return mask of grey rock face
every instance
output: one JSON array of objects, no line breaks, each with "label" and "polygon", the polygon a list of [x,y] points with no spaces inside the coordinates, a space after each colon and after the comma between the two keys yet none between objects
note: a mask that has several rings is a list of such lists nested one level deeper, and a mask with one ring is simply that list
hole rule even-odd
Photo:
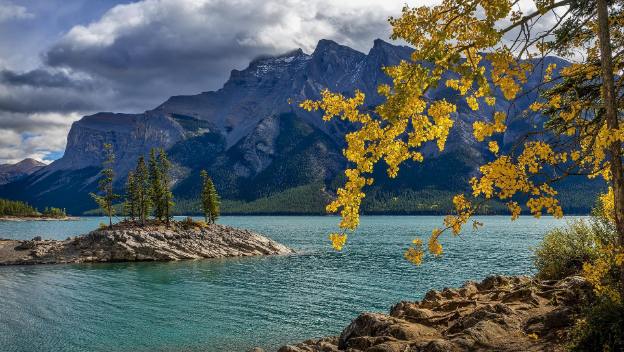
[{"label": "grey rock face", "polygon": [[119,228],[94,231],[88,234],[63,241],[50,240],[38,241],[0,241],[0,265],[105,262],[149,261],[172,261],[190,259],[215,258],[264,255],[281,255],[295,253],[291,249],[254,232],[221,225],[193,226],[188,228],[176,225],[170,227],[149,225],[145,227]]},{"label": "grey rock face", "polygon": [[151,148],[163,148],[167,149],[184,138],[184,130],[178,122],[166,115],[149,113],[133,115],[106,113],[99,113],[94,115],[88,116],[73,124],[68,136],[66,151],[63,157],[49,166],[44,171],[48,173],[60,170],[75,170],[93,166],[99,167],[104,159],[103,146],[107,142],[113,145],[117,163],[115,169],[119,174],[124,175],[134,166],[139,155],[147,155]]},{"label": "grey rock face", "polygon": [[[102,113],[86,117],[75,123],[68,137],[67,149],[63,158],[51,166],[50,170],[76,169],[99,164],[101,160],[101,143],[112,142],[124,156],[118,158],[122,164],[126,160],[136,160],[137,155],[154,146],[168,148],[185,137],[184,129],[176,121],[174,116],[186,116],[210,123],[216,133],[222,134],[226,141],[226,150],[259,129],[273,135],[277,133],[275,124],[267,127],[265,119],[284,113],[295,112],[311,125],[321,129],[337,141],[342,142],[342,136],[347,127],[338,122],[329,124],[322,121],[318,113],[308,113],[298,108],[297,103],[305,99],[317,99],[324,88],[339,92],[350,93],[359,88],[367,95],[367,105],[374,106],[382,101],[375,91],[380,83],[390,83],[388,77],[382,72],[381,67],[398,64],[402,60],[409,60],[412,48],[393,45],[377,39],[367,55],[329,40],[321,40],[313,53],[309,55],[297,50],[280,56],[260,58],[253,61],[243,71],[233,70],[229,79],[220,90],[196,95],[172,97],[155,109],[141,114],[124,114]],[[456,132],[461,136],[470,135],[472,111],[460,103],[460,115],[466,115]],[[439,98],[456,95],[447,89],[439,88],[430,94]],[[474,144],[471,138],[458,138],[457,146],[453,145],[455,139],[450,139],[451,147],[464,147],[467,142]],[[265,147],[261,144],[248,144],[248,149],[253,153]],[[540,83],[533,80],[528,83],[528,87]],[[124,171],[128,168],[120,166],[120,170]]]},{"label": "grey rock face", "polygon": [[299,101],[319,98],[321,90],[327,88],[342,92],[350,92],[356,89],[363,89],[372,104],[379,101],[376,91],[377,84],[389,81],[381,71],[381,66],[396,64],[402,59],[409,59],[410,48],[396,46],[377,40],[368,55],[359,52],[329,40],[321,40],[313,53],[309,55],[297,50],[280,56],[259,58],[251,62],[243,71],[233,70],[229,79],[220,90],[188,96],[174,96],[155,109],[141,114],[126,114],[100,113],[85,117],[72,126],[64,156],[47,168],[47,172],[62,170],[76,170],[91,166],[99,166],[103,159],[102,148],[103,143],[113,143],[118,161],[117,169],[122,179],[140,154],[144,154],[152,147],[163,147],[167,149],[190,135],[176,119],[177,115],[206,122],[212,126],[211,132],[220,134],[225,138],[226,152],[241,141],[244,150],[241,160],[233,160],[233,164],[239,161],[248,164],[247,176],[254,176],[266,168],[274,148],[271,144],[280,132],[274,116],[295,111],[305,122],[322,130],[340,144],[346,127],[340,122],[327,124],[322,121],[318,113],[308,113],[297,107]]}]

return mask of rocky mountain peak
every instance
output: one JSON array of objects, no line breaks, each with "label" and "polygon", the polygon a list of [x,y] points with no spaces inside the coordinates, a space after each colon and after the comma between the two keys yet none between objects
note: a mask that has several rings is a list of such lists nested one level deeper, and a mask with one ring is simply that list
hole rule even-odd
[{"label": "rocky mountain peak", "polygon": [[31,174],[41,169],[46,166],[46,164],[31,158],[28,158],[14,164],[0,164],[0,184],[5,184],[14,181]]},{"label": "rocky mountain peak", "polygon": [[[64,207],[74,214],[94,207],[87,193],[95,190],[103,156],[103,143],[111,143],[116,154],[117,187],[121,188],[128,171],[135,166],[138,156],[148,154],[151,147],[166,148],[175,166],[175,185],[173,191],[178,199],[191,199],[196,196],[200,169],[209,170],[223,199],[252,200],[309,185],[329,187],[336,184],[347,162],[343,155],[344,135],[353,128],[349,123],[336,119],[329,122],[322,121],[320,112],[308,112],[298,107],[298,102],[308,99],[319,99],[321,90],[326,89],[350,95],[356,88],[366,95],[366,106],[372,107],[384,101],[377,93],[378,84],[391,83],[382,68],[410,59],[412,49],[377,39],[367,54],[329,40],[321,40],[311,55],[299,49],[279,55],[257,57],[244,70],[233,70],[230,77],[221,89],[194,95],[173,96],[155,109],[139,114],[118,114],[107,112],[87,116],[73,124],[68,136],[66,150],[63,157],[40,171],[0,188],[0,197],[26,200],[37,206],[51,205]],[[473,174],[482,160],[482,146],[476,144],[472,135],[473,111],[460,103],[456,123],[444,153],[458,154],[450,161],[435,161],[438,154],[436,146],[423,150],[431,164],[416,165],[387,188],[394,192],[424,188],[459,191],[466,183],[460,181]],[[457,99],[456,94],[447,88],[430,91],[431,98]],[[428,175],[437,174],[440,169],[453,171],[445,172],[454,180],[452,187],[445,178],[426,180]],[[513,125],[506,133],[513,138],[527,130],[525,125]],[[526,108],[530,102],[530,96],[517,106],[521,109]],[[377,187],[383,187],[383,173],[374,177],[380,180]],[[532,77],[526,87],[534,85],[540,79]]]},{"label": "rocky mountain peak", "polygon": [[314,51],[311,56],[316,59],[330,56],[343,55],[348,57],[351,56],[356,56],[360,58],[366,55],[356,50],[344,45],[339,44],[332,40],[325,39],[321,39],[318,43]]},{"label": "rocky mountain peak", "polygon": [[373,45],[368,54],[368,61],[374,61],[377,63],[384,63],[392,65],[396,64],[402,60],[408,59],[413,51],[411,47],[406,46],[394,45],[380,39],[376,39]]},{"label": "rocky mountain peak", "polygon": [[46,164],[40,161],[31,158],[27,158],[13,165],[15,166],[15,167],[24,169],[28,169],[36,167],[42,167],[48,164]]}]

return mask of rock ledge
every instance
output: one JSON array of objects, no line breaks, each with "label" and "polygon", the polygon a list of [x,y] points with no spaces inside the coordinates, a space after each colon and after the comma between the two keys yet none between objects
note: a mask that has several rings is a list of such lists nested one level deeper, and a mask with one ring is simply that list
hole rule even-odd
[{"label": "rock ledge", "polygon": [[243,256],[292,254],[294,250],[251,231],[222,225],[185,226],[175,222],[170,228],[160,225],[148,225],[144,227],[116,226],[112,229],[102,229],[93,231],[86,235],[67,239],[63,241],[34,239],[29,241],[7,240],[0,240],[0,265],[42,264],[144,261],[171,261],[189,259],[216,258]]},{"label": "rock ledge", "polygon": [[341,335],[317,340],[310,340],[294,345],[283,346],[278,352],[328,352],[332,351],[367,352],[417,352],[470,351],[564,351],[568,330],[572,326],[579,311],[580,303],[587,301],[592,293],[590,284],[583,277],[573,276],[557,281],[542,281],[526,277],[491,276],[479,283],[467,282],[459,289],[446,288],[441,291],[429,291],[421,302],[400,302],[392,308],[389,314],[363,313],[342,331]]}]

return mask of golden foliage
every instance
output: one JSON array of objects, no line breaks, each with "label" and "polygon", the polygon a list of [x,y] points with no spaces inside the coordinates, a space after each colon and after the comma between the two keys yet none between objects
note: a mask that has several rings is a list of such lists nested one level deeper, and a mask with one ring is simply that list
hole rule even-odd
[{"label": "golden foliage", "polygon": [[[441,99],[432,99],[426,94],[430,89],[442,86],[451,88],[474,111],[480,111],[473,124],[473,135],[478,142],[484,142],[496,158],[480,167],[480,175],[470,181],[473,198],[506,200],[513,221],[518,218],[522,208],[518,201],[520,194],[529,195],[524,205],[536,218],[546,213],[560,218],[563,214],[555,190],[543,176],[547,169],[561,169],[564,174],[571,162],[578,172],[585,171],[592,177],[601,176],[609,181],[607,150],[611,143],[624,141],[624,129],[610,130],[603,120],[596,124],[582,114],[592,107],[592,103],[570,95],[572,90],[554,89],[531,105],[528,110],[547,113],[562,122],[559,133],[573,137],[577,143],[560,148],[544,140],[526,140],[516,148],[514,154],[503,154],[492,136],[506,132],[508,121],[507,111],[500,110],[494,93],[498,90],[508,102],[517,98],[533,69],[530,52],[519,56],[501,40],[506,32],[496,25],[504,20],[520,26],[524,15],[513,8],[511,0],[444,0],[437,6],[404,7],[400,18],[389,18],[392,29],[391,38],[403,40],[415,48],[410,61],[401,61],[397,66],[383,68],[393,83],[378,86],[378,93],[386,100],[372,111],[365,109],[365,95],[357,90],[351,98],[324,89],[318,101],[304,101],[300,106],[309,111],[322,110],[324,120],[328,121],[336,117],[354,123],[359,128],[346,135],[347,146],[343,153],[353,166],[345,171],[347,183],[337,191],[337,198],[327,206],[327,211],[341,214],[340,228],[355,230],[359,223],[359,213],[365,186],[374,183],[371,175],[375,165],[382,161],[386,162],[388,177],[396,177],[402,164],[408,160],[420,161],[424,159],[421,149],[426,143],[435,143],[440,152],[444,149],[457,112],[457,104]],[[462,195],[453,198],[455,212],[444,219],[444,228],[433,230],[426,249],[433,255],[443,254],[439,236],[447,230],[457,236],[478,207]],[[564,80],[597,79],[600,73],[593,64],[579,63],[558,71]],[[422,262],[424,252],[422,240],[415,240],[405,254],[405,258],[417,265]],[[333,247],[340,250],[346,242],[346,235],[331,234]],[[544,82],[552,81],[556,65],[550,64],[542,72]],[[553,1],[536,1],[537,11],[545,11],[553,5]],[[490,106],[491,117],[480,113],[483,106]],[[595,40],[588,52],[595,57]],[[537,47],[542,51],[549,46],[541,42]]]},{"label": "golden foliage", "polygon": [[609,277],[613,268],[621,267],[624,263],[624,252],[621,247],[619,247],[612,245],[606,245],[599,249],[599,258],[592,262],[587,262],[583,264],[583,275],[592,285],[596,294],[607,298],[613,302],[621,302],[622,298],[619,291]]},{"label": "golden foliage", "polygon": [[342,250],[343,247],[346,242],[347,236],[348,235],[344,234],[333,233],[329,235],[329,239],[331,240],[333,248],[338,251]]}]

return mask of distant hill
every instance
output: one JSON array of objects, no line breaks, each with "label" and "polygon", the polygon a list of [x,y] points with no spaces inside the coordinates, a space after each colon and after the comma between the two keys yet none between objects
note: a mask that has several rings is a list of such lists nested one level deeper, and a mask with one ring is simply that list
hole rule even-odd
[{"label": "distant hill", "polygon": [[30,158],[28,158],[14,164],[0,164],[0,185],[6,184],[14,181],[31,174],[40,169],[47,165],[46,164]]},{"label": "distant hill", "polygon": [[[377,40],[367,54],[328,40],[321,40],[312,54],[297,50],[278,56],[257,58],[244,70],[233,70],[221,89],[194,95],[172,97],[156,108],[140,114],[118,114],[106,112],[84,117],[73,124],[67,138],[67,148],[62,158],[32,174],[0,187],[0,197],[25,200],[39,207],[51,205],[66,207],[72,214],[95,208],[87,193],[96,189],[97,177],[103,157],[103,143],[112,143],[117,156],[115,169],[120,178],[116,185],[121,190],[125,177],[141,154],[147,154],[151,147],[166,148],[175,166],[174,194],[181,204],[189,205],[199,192],[199,170],[207,169],[232,213],[246,213],[256,206],[263,213],[317,213],[342,181],[346,160],[342,154],[344,135],[353,127],[342,121],[323,122],[319,113],[306,112],[298,107],[298,102],[307,99],[317,99],[324,88],[350,95],[357,88],[366,94],[366,105],[372,109],[383,100],[375,91],[380,83],[391,83],[381,69],[409,59],[412,49]],[[481,114],[488,116],[492,108],[482,104],[484,111],[473,112],[450,88],[438,87],[429,93],[431,97],[442,98],[458,103],[458,115],[442,159],[433,145],[425,147],[426,162],[406,165],[396,180],[388,180],[382,168],[376,170],[376,182],[364,202],[364,210],[374,213],[435,213],[448,211],[448,195],[466,190],[468,179],[478,173],[478,165],[487,160],[489,153],[472,138],[472,122]],[[564,196],[572,200],[567,209],[576,212],[587,212],[598,189],[595,183],[579,180],[563,187]],[[511,124],[498,141],[503,150],[527,130],[530,119],[521,119]],[[526,109],[536,96],[534,91],[509,106],[501,97],[495,108],[513,113]],[[541,74],[530,76],[524,88],[529,92],[540,83]],[[554,57],[547,57],[537,66],[555,63],[561,68],[568,63]],[[293,197],[319,203],[305,206],[294,201]]]}]

